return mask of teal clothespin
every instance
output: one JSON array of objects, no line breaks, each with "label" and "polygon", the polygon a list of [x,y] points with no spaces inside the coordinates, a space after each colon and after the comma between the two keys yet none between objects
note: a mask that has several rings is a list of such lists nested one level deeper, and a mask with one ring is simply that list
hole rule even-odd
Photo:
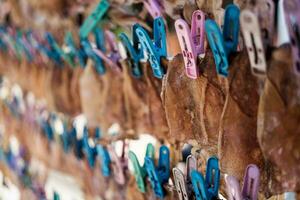
[{"label": "teal clothespin", "polygon": [[147,52],[149,62],[150,62],[154,76],[160,79],[162,79],[165,73],[165,70],[161,64],[161,58],[165,58],[167,57],[167,53],[166,34],[165,25],[162,17],[159,17],[154,20],[153,25],[153,34],[154,40],[152,41],[149,36],[145,29],[141,26],[138,26],[135,30],[140,43],[145,51]]},{"label": "teal clothespin", "polygon": [[79,34],[81,39],[86,39],[90,32],[94,29],[97,24],[101,19],[107,11],[110,5],[108,1],[106,0],[101,0],[99,4],[97,6],[84,22],[82,26],[80,27]]},{"label": "teal clothespin", "polygon": [[196,200],[212,200],[217,198],[218,196],[218,192],[220,181],[220,171],[219,167],[218,160],[216,157],[212,157],[208,159],[207,165],[205,181],[202,174],[195,170],[192,171],[191,175],[192,183],[195,194]]},{"label": "teal clothespin", "polygon": [[228,76],[228,66],[229,68],[228,58],[229,54],[237,50],[239,35],[239,17],[240,13],[239,9],[236,5],[232,4],[227,6],[225,12],[224,22],[223,35],[218,25],[215,21],[210,19],[206,20],[205,24],[205,28],[207,36],[207,38],[213,53],[218,74],[222,75],[226,77]]},{"label": "teal clothespin", "polygon": [[163,144],[160,148],[158,167],[155,167],[154,160],[151,158],[146,156],[145,159],[145,168],[151,184],[152,188],[153,189],[156,196],[161,199],[165,196],[165,192],[163,186],[164,184],[168,182],[170,175],[170,153],[168,147],[164,145]]},{"label": "teal clothespin", "polygon": [[[145,180],[146,174],[145,163],[144,166],[141,166],[139,162],[135,153],[131,151],[129,151],[128,156],[131,161],[134,168],[134,174],[138,188],[141,191],[139,192],[145,193],[146,191]],[[146,156],[152,159],[154,159],[154,147],[150,142],[147,146],[146,152]]]},{"label": "teal clothespin", "polygon": [[54,190],[53,196],[53,200],[60,200],[60,195],[55,191]]}]

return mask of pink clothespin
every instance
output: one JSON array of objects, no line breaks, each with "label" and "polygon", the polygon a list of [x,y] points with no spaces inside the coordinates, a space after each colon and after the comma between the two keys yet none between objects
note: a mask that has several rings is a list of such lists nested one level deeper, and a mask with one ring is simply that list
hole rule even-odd
[{"label": "pink clothespin", "polygon": [[196,79],[199,75],[199,70],[197,66],[197,60],[198,56],[205,53],[204,41],[205,39],[205,14],[200,10],[195,10],[192,16],[191,30],[189,26],[185,20],[181,19],[176,20],[175,25],[175,27],[177,35],[182,52],[184,60],[185,65],[186,73],[187,76],[192,79]]},{"label": "pink clothespin", "polygon": [[117,183],[121,185],[124,185],[125,183],[125,172],[124,174],[126,167],[127,169],[127,160],[125,157],[125,147],[126,145],[124,141],[123,144],[122,155],[120,158],[116,153],[116,152],[113,147],[114,146],[109,145],[107,148],[112,162],[112,166],[114,178]]},{"label": "pink clothespin", "polygon": [[230,175],[225,177],[225,181],[226,183],[228,196],[229,200],[257,200],[258,198],[259,184],[260,174],[259,170],[257,166],[253,164],[251,164],[246,168],[243,185],[242,191],[240,188],[240,185],[238,181],[234,176],[230,176]]},{"label": "pink clothespin", "polygon": [[144,0],[144,5],[150,14],[153,18],[154,19],[163,15],[161,13],[161,8],[158,2],[156,1],[158,0]]}]

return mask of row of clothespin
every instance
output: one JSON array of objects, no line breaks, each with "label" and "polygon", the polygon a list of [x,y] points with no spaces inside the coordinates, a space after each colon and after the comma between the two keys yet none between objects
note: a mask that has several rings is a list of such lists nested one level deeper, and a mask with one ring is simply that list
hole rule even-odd
[{"label": "row of clothespin", "polygon": [[175,26],[179,42],[181,47],[185,65],[186,73],[188,77],[195,79],[199,76],[200,70],[197,64],[199,56],[202,57],[205,53],[205,31],[207,39],[214,57],[217,71],[219,75],[227,76],[229,63],[228,58],[230,54],[242,48],[239,42],[239,26],[241,25],[244,41],[247,49],[252,71],[254,75],[261,77],[265,76],[267,69],[266,51],[271,47],[275,46],[274,42],[275,22],[276,20],[277,35],[276,42],[278,47],[283,44],[288,43],[292,43],[293,56],[295,72],[300,73],[299,55],[300,43],[299,33],[300,21],[300,15],[297,11],[300,7],[300,2],[296,0],[291,1],[287,0],[280,0],[278,4],[278,9],[275,15],[275,6],[273,0],[265,0],[257,2],[256,8],[250,9],[245,9],[240,13],[239,8],[234,5],[228,5],[225,11],[223,27],[222,33],[220,28],[214,20],[205,19],[205,14],[200,10],[195,11],[193,14],[190,28],[186,21],[179,19],[175,22]]},{"label": "row of clothespin", "polygon": [[[68,126],[66,121],[61,116],[54,113],[50,113],[44,109],[35,111],[34,109],[30,109],[30,114],[35,113],[35,118],[31,118],[44,134],[50,143],[54,141],[59,142],[66,153],[73,149],[75,156],[79,159],[85,159],[91,169],[96,169],[96,161],[100,162],[100,168],[101,172],[104,177],[113,177],[116,182],[120,185],[125,185],[127,181],[128,162],[131,162],[137,186],[140,192],[145,193],[147,190],[147,183],[149,182],[155,196],[161,199],[166,195],[170,185],[171,165],[170,150],[166,145],[162,145],[159,150],[159,156],[157,166],[155,163],[155,149],[153,144],[149,143],[146,148],[146,152],[143,165],[141,165],[135,153],[127,148],[128,146],[127,140],[122,140],[122,148],[121,155],[117,154],[114,145],[110,143],[102,143],[102,133],[99,127],[91,131],[87,127],[87,123],[84,118],[77,117],[73,122],[71,126]],[[171,186],[176,188],[179,198],[183,200],[194,199],[200,200],[205,199],[209,200],[219,198],[219,186],[221,177],[218,160],[215,156],[208,159],[204,177],[203,172],[197,171],[200,164],[194,155],[188,150],[189,155],[186,159],[185,167],[176,167],[172,169],[173,175],[173,181],[171,181]],[[241,191],[238,181],[232,176],[225,176],[225,180],[228,190],[228,195],[232,200],[243,199],[247,198],[253,200],[257,199],[259,183],[259,169],[254,165],[249,165],[246,170],[243,187]],[[23,95],[16,96],[11,99],[3,100],[14,115],[20,118],[26,118],[26,109],[22,108],[28,104],[25,100],[20,97]],[[18,152],[12,160],[16,160],[19,156]]]},{"label": "row of clothespin", "polygon": [[[214,56],[217,73],[226,77],[228,74],[228,68],[230,64],[229,57],[231,54],[243,48],[243,46],[239,39],[240,33],[240,24],[241,24],[244,41],[247,49],[253,74],[260,76],[264,76],[267,69],[267,50],[274,46],[279,46],[285,43],[291,43],[293,52],[294,68],[298,74],[300,70],[299,52],[300,42],[299,36],[300,16],[297,11],[300,6],[299,1],[279,0],[277,12],[275,12],[275,6],[272,0],[262,0],[252,9],[246,9],[241,12],[237,6],[233,4],[226,6],[222,31],[218,24],[213,19],[208,19],[204,12],[200,10],[196,10],[193,14],[190,28],[186,21],[182,19],[176,20],[175,27],[184,60],[187,76],[193,79],[198,78],[200,71],[198,64],[198,58],[205,56],[205,41],[207,40]],[[162,59],[166,59],[168,56],[167,52],[165,23],[161,13],[161,6],[155,1],[145,1],[145,5],[154,18],[153,27],[153,38],[151,38],[146,30],[140,24],[135,24],[132,29],[132,42],[123,32],[118,37],[128,53],[124,52],[124,48],[118,48],[118,43],[113,33],[107,30],[103,31],[96,26],[109,8],[109,4],[106,0],[102,0],[88,18],[84,22],[79,31],[80,44],[78,49],[70,32],[66,34],[64,48],[61,48],[50,33],[46,33],[45,40],[38,39],[32,32],[24,33],[17,31],[13,31],[3,26],[0,30],[1,39],[0,46],[3,50],[8,48],[20,57],[20,52],[23,52],[30,61],[33,56],[33,52],[39,51],[45,56],[51,59],[57,64],[62,65],[64,61],[74,67],[78,63],[84,67],[88,58],[93,59],[96,70],[100,74],[105,74],[105,68],[103,61],[118,71],[121,69],[120,61],[127,58],[130,62],[132,75],[137,78],[142,76],[141,63],[146,60],[150,62],[155,77],[162,78],[166,71],[161,63]],[[95,37],[95,44],[87,39],[90,33],[93,33]],[[276,41],[277,45],[274,44],[274,34],[277,33]],[[109,45],[109,49],[105,48]],[[275,20],[277,23],[275,27]]]}]

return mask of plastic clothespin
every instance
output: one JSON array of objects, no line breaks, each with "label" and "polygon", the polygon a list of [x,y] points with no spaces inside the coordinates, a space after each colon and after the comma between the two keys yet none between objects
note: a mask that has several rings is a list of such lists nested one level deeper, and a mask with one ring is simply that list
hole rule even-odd
[{"label": "plastic clothespin", "polygon": [[211,200],[218,197],[218,192],[220,180],[220,172],[219,167],[218,160],[216,157],[212,157],[208,159],[205,180],[202,174],[195,170],[191,173],[193,187],[194,189],[196,200]]},{"label": "plastic clothespin", "polygon": [[82,159],[84,155],[83,152],[83,139],[82,137],[78,137],[79,134],[75,127],[73,127],[72,130],[72,134],[71,134],[74,145],[74,153],[77,158],[78,159]]},{"label": "plastic clothespin", "polygon": [[192,194],[192,190],[191,173],[193,170],[197,170],[197,161],[195,157],[191,155],[190,154],[187,158],[186,163],[186,175],[178,168],[177,167],[173,168],[173,173],[175,184],[176,189],[180,200],[186,200],[191,199]]},{"label": "plastic clothespin", "polygon": [[82,26],[80,27],[79,34],[81,39],[86,39],[90,32],[95,28],[97,24],[101,19],[107,11],[109,7],[110,6],[108,1],[106,0],[101,0],[99,4],[97,6],[84,22]]},{"label": "plastic clothespin", "polygon": [[54,59],[55,63],[59,65],[60,66],[64,65],[63,64],[63,59],[62,61],[63,55],[61,54],[63,54],[62,50],[60,48],[54,38],[52,34],[48,32],[46,32],[45,37],[45,38],[49,45],[50,49],[49,49],[51,53],[51,58]]},{"label": "plastic clothespin", "polygon": [[162,16],[161,11],[160,5],[159,4],[157,0],[144,0],[144,5],[145,7],[153,18],[154,19],[158,18],[156,17],[160,17]]},{"label": "plastic clothespin", "polygon": [[266,73],[266,61],[264,48],[262,39],[261,34],[258,18],[254,13],[249,10],[245,10],[241,12],[241,14],[240,21],[243,35],[245,44],[247,49],[252,71],[253,74],[259,77],[264,77]]},{"label": "plastic clothespin", "polygon": [[134,24],[132,30],[132,43],[125,33],[121,33],[119,36],[120,39],[122,43],[125,47],[129,55],[129,57],[131,61],[131,72],[134,77],[139,78],[141,77],[143,73],[141,68],[140,61],[140,60],[144,58],[143,50],[139,42],[136,31],[137,27],[141,26],[137,24]]},{"label": "plastic clothespin", "polygon": [[170,175],[170,153],[168,147],[164,145],[160,146],[158,166],[156,167],[155,168],[154,160],[151,158],[146,156],[145,159],[145,166],[147,174],[151,183],[152,189],[153,189],[156,196],[161,199],[164,197],[165,193],[163,189],[163,185],[168,182]]},{"label": "plastic clothespin", "polygon": [[83,46],[84,51],[88,57],[90,57],[94,62],[96,71],[101,75],[105,74],[106,70],[102,60],[94,51],[92,46],[88,40],[82,40],[81,42],[82,48]]},{"label": "plastic clothespin", "polygon": [[2,49],[5,53],[8,49],[8,47],[3,38],[5,36],[3,36],[5,32],[5,27],[1,26],[0,27],[0,45],[1,51]]},{"label": "plastic clothespin", "polygon": [[166,34],[164,22],[162,17],[159,17],[154,20],[153,31],[153,33],[154,41],[151,40],[148,34],[145,29],[141,26],[138,26],[135,30],[138,38],[143,48],[147,53],[149,62],[150,62],[153,72],[155,77],[159,78],[163,78],[165,71],[161,64],[161,58],[166,58],[167,56]]},{"label": "plastic clothespin", "polygon": [[[146,191],[145,180],[146,174],[145,163],[144,166],[142,166],[140,164],[135,153],[131,151],[129,151],[128,156],[134,168],[134,174],[138,188],[140,192],[145,193]],[[150,157],[148,158],[154,159],[154,147],[150,142],[147,146],[146,153],[146,157]]]},{"label": "plastic clothespin", "polygon": [[[96,41],[96,46],[98,47],[93,49],[96,54],[113,69],[118,72],[120,72],[120,68],[117,63],[120,59],[120,55],[119,55],[117,46],[115,41],[116,41],[113,33],[109,31],[105,31],[105,32],[98,28],[96,28],[94,32]],[[107,52],[104,41],[107,43],[110,51],[110,55],[106,55]]]},{"label": "plastic clothespin", "polygon": [[30,43],[30,41],[29,41],[25,32],[23,32],[21,38],[22,36],[22,40],[25,48],[28,49],[29,52],[33,59],[35,59],[36,53],[34,48]]},{"label": "plastic clothespin", "polygon": [[52,34],[48,33],[46,33],[46,38],[49,43],[51,48],[53,48],[51,49],[57,53],[55,54],[58,54],[60,59],[62,59],[68,63],[72,68],[73,66],[74,68],[75,64],[71,58],[64,52],[55,40]]},{"label": "plastic clothespin", "polygon": [[197,60],[199,55],[205,53],[204,45],[205,37],[205,25],[204,27],[205,21],[205,15],[202,11],[198,10],[195,10],[192,16],[191,29],[191,31],[189,27],[189,26],[185,20],[181,19],[176,20],[175,25],[175,27],[177,35],[182,52],[185,64],[186,74],[189,78],[196,79],[199,75],[199,70],[197,64]]},{"label": "plastic clothespin", "polygon": [[228,58],[229,54],[237,50],[239,34],[239,17],[240,13],[239,9],[236,5],[232,4],[227,6],[225,12],[224,22],[223,35],[220,29],[215,21],[208,19],[205,23],[205,27],[207,38],[213,53],[218,74],[222,75],[226,77],[228,76]]},{"label": "plastic clothespin", "polygon": [[54,190],[53,195],[53,200],[60,200],[60,195],[56,192]]},{"label": "plastic clothespin", "polygon": [[96,153],[97,153],[96,149],[95,144],[91,144],[92,142],[88,136],[88,131],[87,127],[84,128],[83,143],[83,149],[87,158],[89,165],[92,168],[94,168],[95,164]]},{"label": "plastic clothespin", "polygon": [[25,55],[28,61],[31,62],[33,60],[33,56],[30,50],[30,47],[24,43],[24,40],[22,32],[18,31],[17,30],[16,38],[16,42],[21,50]]},{"label": "plastic clothespin", "polygon": [[113,162],[112,167],[115,181],[119,184],[122,185],[126,184],[125,183],[125,173],[124,171],[127,166],[127,161],[125,157],[125,143],[123,140],[123,145],[122,156],[120,157],[119,158],[115,151],[113,147],[114,146],[109,145],[107,148],[112,162]]},{"label": "plastic clothespin", "polygon": [[288,27],[291,45],[292,48],[293,62],[295,73],[300,76],[300,15],[299,11],[300,7],[300,2],[297,0],[285,0],[283,3],[285,14],[286,22]]},{"label": "plastic clothespin", "polygon": [[101,167],[102,175],[105,177],[109,177],[111,173],[110,169],[110,165],[111,161],[109,154],[106,148],[103,146],[99,144],[98,143],[96,147],[97,153],[97,154],[101,162]]},{"label": "plastic clothespin", "polygon": [[227,189],[227,192],[229,200],[257,200],[258,198],[259,184],[260,174],[259,170],[257,166],[253,164],[249,164],[246,169],[244,179],[243,188],[241,191],[240,186],[240,185],[237,179],[233,176],[225,176],[225,180]]}]

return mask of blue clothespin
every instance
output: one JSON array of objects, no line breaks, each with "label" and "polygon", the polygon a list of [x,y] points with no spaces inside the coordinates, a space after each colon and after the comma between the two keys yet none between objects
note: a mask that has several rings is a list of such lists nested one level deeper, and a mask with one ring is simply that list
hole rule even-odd
[{"label": "blue clothespin", "polygon": [[84,128],[83,143],[83,149],[87,158],[88,163],[91,168],[94,168],[95,164],[96,155],[97,151],[96,153],[96,148],[95,146],[91,146],[89,143],[88,131],[87,127]]},{"label": "blue clothespin", "polygon": [[56,63],[60,65],[60,67],[63,63],[62,59],[64,58],[63,53],[59,46],[55,40],[52,34],[48,32],[46,32],[45,37],[50,47],[50,50],[52,55],[52,59],[54,59]]},{"label": "blue clothespin", "polygon": [[97,24],[101,19],[107,11],[110,5],[108,1],[106,0],[101,0],[99,4],[97,6],[84,22],[82,26],[80,27],[79,34],[81,39],[86,39],[90,32],[94,29]]},{"label": "blue clothespin", "polygon": [[106,148],[103,146],[99,144],[97,144],[96,148],[97,154],[101,162],[101,167],[102,175],[105,177],[109,177],[111,173],[110,166],[111,160],[108,152]]},{"label": "blue clothespin", "polygon": [[100,139],[102,136],[102,132],[100,128],[98,127],[96,127],[95,130],[95,139]]},{"label": "blue clothespin", "polygon": [[155,77],[156,77],[161,79],[165,73],[165,69],[162,67],[161,62],[161,58],[166,58],[167,56],[166,34],[164,22],[162,17],[159,17],[154,20],[153,31],[153,33],[154,41],[151,40],[148,34],[145,29],[141,26],[138,26],[135,31],[136,31],[137,36],[143,48],[147,53],[149,62],[150,62]]},{"label": "blue clothespin", "polygon": [[212,157],[208,159],[207,165],[205,181],[202,174],[195,170],[193,170],[191,174],[194,191],[196,198],[196,200],[210,200],[214,199],[218,197],[218,192],[220,180],[220,172],[219,167],[218,160],[216,157]]},{"label": "blue clothespin", "polygon": [[78,60],[80,66],[83,68],[86,66],[87,59],[87,55],[86,54],[82,48],[77,49],[71,32],[67,32],[66,36],[65,37],[65,43],[69,49],[70,51],[69,53],[71,57],[71,59],[77,59],[77,62]]},{"label": "blue clothespin", "polygon": [[41,121],[41,125],[40,123],[42,129],[48,140],[49,142],[50,140],[50,142],[54,140],[54,133],[50,124],[48,120],[46,119],[42,119]]},{"label": "blue clothespin", "polygon": [[119,36],[120,40],[127,50],[131,61],[132,75],[137,78],[141,77],[143,72],[142,71],[140,63],[141,59],[145,58],[144,57],[143,50],[141,46],[140,47],[138,37],[136,31],[136,29],[141,25],[137,24],[134,24],[132,30],[132,43],[125,33],[121,33]]},{"label": "blue clothespin", "polygon": [[104,31],[98,27],[96,27],[93,32],[95,39],[95,41],[97,49],[99,49],[104,52],[106,51],[105,44],[105,42]]},{"label": "blue clothespin", "polygon": [[77,158],[78,159],[82,159],[84,155],[83,150],[83,138],[77,138],[78,133],[77,132],[76,128],[74,126],[73,128],[72,135],[74,146],[74,151],[75,155]]},{"label": "blue clothespin", "polygon": [[5,42],[2,38],[3,38],[3,34],[5,33],[5,28],[1,26],[0,27],[0,49],[4,51],[5,52],[7,52],[8,48],[7,44]]},{"label": "blue clothespin", "polygon": [[163,144],[160,148],[159,158],[158,167],[155,167],[153,158],[151,158],[147,156],[145,158],[145,166],[150,182],[155,194],[158,198],[163,198],[165,194],[163,187],[164,184],[168,182],[170,175],[170,153],[168,147],[164,145]]},{"label": "blue clothespin", "polygon": [[224,22],[223,35],[217,23],[213,20],[208,19],[205,23],[205,27],[208,41],[213,52],[216,66],[218,74],[222,75],[226,77],[228,76],[228,56],[233,52],[237,50],[239,34],[239,17],[240,13],[239,9],[236,5],[232,4],[227,6],[225,12]]},{"label": "blue clothespin", "polygon": [[69,130],[68,132],[67,125],[68,124],[64,123],[64,131],[62,135],[61,134],[61,139],[64,152],[67,153],[69,151],[71,143],[71,133]]},{"label": "blue clothespin", "polygon": [[82,39],[81,44],[87,56],[91,58],[94,62],[95,66],[97,72],[101,75],[105,74],[106,70],[102,60],[99,56],[97,56],[93,50],[92,46],[88,40],[83,40]]}]

